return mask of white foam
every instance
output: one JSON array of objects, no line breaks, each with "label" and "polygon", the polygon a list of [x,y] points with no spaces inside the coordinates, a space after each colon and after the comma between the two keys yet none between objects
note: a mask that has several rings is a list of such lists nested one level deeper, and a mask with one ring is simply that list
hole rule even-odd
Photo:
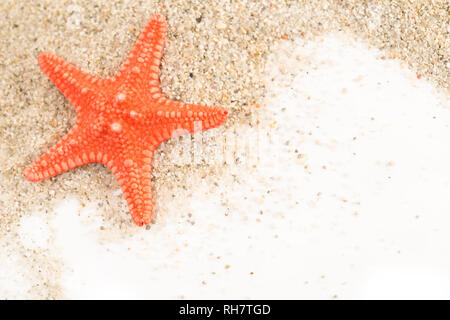
[{"label": "white foam", "polygon": [[20,222],[19,235],[20,239],[22,243],[25,247],[30,249],[43,248],[48,246],[48,242],[50,237],[50,231],[46,223],[45,219],[36,213],[35,215],[23,217]]},{"label": "white foam", "polygon": [[[0,250],[0,299],[26,299],[32,283],[28,277],[27,278],[26,270],[23,266],[23,259],[17,254],[11,250],[7,249]],[[2,248],[7,248],[3,240],[0,244]]]}]

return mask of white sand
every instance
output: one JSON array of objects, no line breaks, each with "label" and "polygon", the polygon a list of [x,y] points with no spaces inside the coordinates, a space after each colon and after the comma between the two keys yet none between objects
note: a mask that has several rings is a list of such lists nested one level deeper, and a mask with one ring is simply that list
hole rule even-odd
[{"label": "white sand", "polygon": [[[230,138],[235,130],[255,153],[244,153],[242,144],[236,154],[241,161],[213,180],[219,184],[212,190],[209,182],[195,186],[187,198],[158,197],[168,211],[161,214],[150,230],[136,228],[135,234],[126,237],[100,228],[103,219],[94,202],[83,209],[76,200],[69,200],[56,208],[57,218],[51,219],[40,213],[23,219],[19,235],[23,245],[31,249],[47,247],[49,255],[63,262],[63,278],[54,280],[65,298],[450,298],[449,257],[450,241],[450,147],[450,111],[448,98],[396,61],[378,59],[379,52],[340,34],[305,43],[284,41],[275,48],[267,63],[266,95],[260,109],[258,128],[247,132],[247,139],[242,138],[244,128],[230,128],[226,135]],[[9,259],[0,258],[0,270],[9,270],[0,277],[0,296],[24,298],[31,282],[21,275],[20,263],[13,253],[1,252]],[[189,213],[191,223],[181,218]],[[185,194],[181,187],[173,193]]]}]

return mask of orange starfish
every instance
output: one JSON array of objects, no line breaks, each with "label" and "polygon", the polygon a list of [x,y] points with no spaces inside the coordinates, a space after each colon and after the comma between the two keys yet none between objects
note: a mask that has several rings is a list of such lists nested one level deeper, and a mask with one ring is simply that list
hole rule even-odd
[{"label": "orange starfish", "polygon": [[140,35],[132,51],[119,71],[112,78],[98,78],[85,73],[61,58],[49,53],[41,53],[38,58],[39,65],[43,71],[74,106],[77,116],[75,124],[65,136],[42,156],[24,170],[24,177],[31,181],[41,181],[73,168],[93,162],[101,162],[111,170],[121,187],[131,212],[132,219],[139,226],[150,223],[152,217],[154,205],[151,194],[151,171],[154,151],[162,142],[178,135],[218,127],[226,121],[227,110],[220,107],[211,107],[184,103],[171,100],[162,95],[159,85],[159,68],[167,29],[164,17],[157,15],[153,15]]}]

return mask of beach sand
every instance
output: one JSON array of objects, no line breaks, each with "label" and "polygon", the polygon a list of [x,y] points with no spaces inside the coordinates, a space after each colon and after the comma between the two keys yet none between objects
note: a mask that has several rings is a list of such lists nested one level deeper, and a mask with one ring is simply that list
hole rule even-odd
[{"label": "beach sand", "polygon": [[[362,297],[363,274],[373,269],[372,259],[394,261],[404,250],[410,253],[398,264],[438,275],[448,270],[450,260],[442,254],[448,249],[449,219],[444,217],[450,172],[446,166],[449,117],[449,1],[312,1],[5,1],[0,2],[0,204],[0,271],[0,298],[38,298],[167,297],[171,298]],[[154,13],[164,14],[168,22],[168,37],[162,61],[161,88],[168,97],[185,102],[226,106],[230,112],[226,126],[200,134],[174,139],[160,146],[155,154],[153,194],[157,204],[153,223],[146,229],[133,225],[119,186],[108,169],[99,164],[86,165],[40,183],[30,183],[21,176],[24,168],[62,137],[76,120],[73,108],[38,67],[36,57],[42,50],[55,53],[94,75],[109,77],[120,67],[146,21]],[[419,232],[429,244],[441,244],[441,257],[422,243],[411,241]],[[366,283],[387,283],[382,265]],[[430,265],[416,265],[415,260],[428,254]],[[438,297],[450,297],[449,291],[434,287]],[[404,144],[403,154],[396,151],[394,142]],[[448,283],[438,277],[424,283]],[[419,174],[422,167],[430,167],[431,173]],[[402,181],[385,185],[393,176]],[[340,242],[335,239],[343,234],[350,235]],[[409,188],[419,182],[426,188]],[[428,189],[434,192],[419,201]],[[363,156],[354,161],[351,152]],[[409,166],[404,154],[414,159]],[[180,161],[180,153],[191,157]],[[323,171],[336,174],[324,178]],[[411,171],[419,175],[411,181]]]}]

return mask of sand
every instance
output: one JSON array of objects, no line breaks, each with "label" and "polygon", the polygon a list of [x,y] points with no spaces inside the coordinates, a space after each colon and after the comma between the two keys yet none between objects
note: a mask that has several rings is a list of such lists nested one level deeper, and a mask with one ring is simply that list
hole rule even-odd
[{"label": "sand", "polygon": [[[167,284],[183,265],[200,253],[218,260],[234,247],[226,246],[220,255],[221,248],[204,242],[215,230],[216,213],[224,225],[259,219],[268,214],[270,220],[299,210],[294,206],[277,211],[261,202],[261,193],[237,187],[250,179],[244,172],[252,172],[261,179],[251,185],[269,194],[275,185],[296,187],[295,181],[280,182],[265,178],[267,171],[250,171],[262,163],[257,159],[248,160],[249,154],[234,148],[226,160],[212,157],[211,153],[225,148],[220,137],[247,139],[249,132],[266,133],[261,127],[273,111],[268,106],[282,107],[267,101],[273,87],[282,87],[284,79],[274,84],[266,79],[276,64],[268,62],[282,43],[320,39],[331,32],[339,32],[379,51],[376,55],[380,60],[393,58],[403,61],[417,81],[428,82],[445,96],[449,88],[449,5],[447,1],[424,2],[390,1],[364,2],[358,1],[282,2],[256,1],[191,1],[1,1],[0,7],[0,169],[2,210],[0,216],[1,269],[12,273],[3,277],[1,298],[63,298],[82,297],[96,277],[85,277],[89,269],[71,278],[68,268],[82,263],[83,246],[79,256],[64,256],[76,248],[61,240],[61,229],[69,231],[55,207],[72,199],[78,203],[68,207],[80,208],[72,212],[80,221],[80,231],[75,238],[91,232],[95,241],[105,246],[127,243],[138,237],[152,240],[153,246],[143,245],[142,253],[155,261],[153,267],[164,272],[159,281]],[[163,92],[171,98],[188,102],[225,106],[231,111],[227,125],[195,138],[195,161],[179,161],[180,142],[191,143],[191,136],[173,140],[162,145],[155,156],[153,176],[155,183],[153,193],[157,204],[155,221],[147,231],[133,225],[118,185],[109,171],[102,165],[94,164],[75,169],[41,183],[31,184],[21,176],[22,169],[65,134],[75,120],[75,111],[37,66],[36,57],[40,51],[52,51],[94,75],[111,76],[120,66],[149,16],[155,11],[167,16],[169,31],[162,64],[161,83]],[[207,289],[166,290],[160,297],[232,297],[239,294],[230,288],[213,286]],[[301,143],[294,149],[290,140],[287,153],[299,160],[304,169],[333,165],[303,158],[306,145]],[[207,287],[211,281],[198,274],[184,284],[184,288]],[[308,123],[294,122],[288,130],[308,134]],[[224,275],[220,280],[247,278],[254,275],[256,266],[234,277]],[[239,209],[248,197],[254,197],[250,212],[243,213]],[[86,283],[68,291],[67,283],[75,282]],[[224,262],[221,271],[236,267],[232,262]],[[331,102],[318,97],[311,97],[326,106]],[[278,74],[290,75],[289,65]],[[326,298],[337,294],[330,290],[323,293]],[[93,251],[91,262],[101,264]],[[228,228],[219,234],[225,242]],[[330,94],[325,86],[321,94],[325,97]],[[272,127],[282,132],[283,127],[276,123]],[[448,104],[447,97],[435,105]],[[360,211],[352,206],[349,210],[352,214]],[[205,238],[194,238],[198,231]],[[254,254],[256,261],[265,255]],[[247,230],[255,226],[243,223]],[[173,265],[164,265],[164,257]],[[146,271],[145,262],[138,270]],[[260,238],[269,233],[263,229]],[[255,297],[250,289],[247,297]],[[99,297],[108,293],[100,290]],[[193,239],[201,242],[192,245]],[[214,205],[207,201],[212,197]]]}]

